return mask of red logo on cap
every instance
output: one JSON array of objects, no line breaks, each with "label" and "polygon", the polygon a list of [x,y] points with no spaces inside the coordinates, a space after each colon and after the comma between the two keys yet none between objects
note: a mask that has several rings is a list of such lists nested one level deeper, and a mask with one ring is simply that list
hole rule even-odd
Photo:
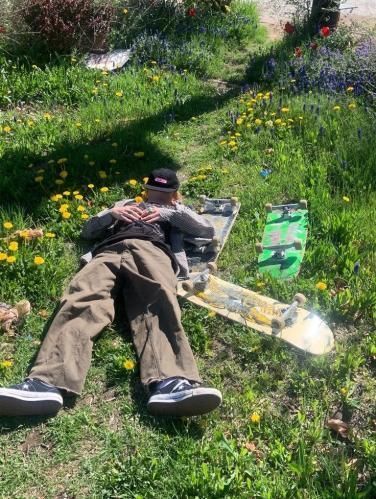
[{"label": "red logo on cap", "polygon": [[166,181],[168,180],[160,177],[156,177],[155,180],[155,181],[160,183],[167,184],[168,181]]}]

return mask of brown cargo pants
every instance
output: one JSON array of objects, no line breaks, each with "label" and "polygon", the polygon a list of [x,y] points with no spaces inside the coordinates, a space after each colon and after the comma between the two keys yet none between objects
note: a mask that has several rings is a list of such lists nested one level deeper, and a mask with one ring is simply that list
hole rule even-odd
[{"label": "brown cargo pants", "polygon": [[128,239],[97,255],[74,277],[62,298],[60,306],[44,340],[29,378],[37,378],[74,394],[80,394],[90,365],[94,338],[115,319],[114,300],[119,292],[125,299],[125,308],[130,324],[133,340],[140,363],[141,380],[144,385],[173,376],[178,376],[197,382],[201,381],[193,355],[180,320],[181,313],[176,294],[177,280],[172,268],[170,257],[162,250],[149,241],[134,239]]}]

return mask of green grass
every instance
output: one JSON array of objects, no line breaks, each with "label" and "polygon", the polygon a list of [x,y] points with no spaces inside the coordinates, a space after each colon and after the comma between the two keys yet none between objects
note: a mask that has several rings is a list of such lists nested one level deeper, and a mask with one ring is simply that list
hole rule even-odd
[{"label": "green grass", "polygon": [[[93,214],[119,197],[140,195],[142,178],[153,167],[168,165],[178,170],[188,201],[198,194],[239,197],[243,207],[218,264],[224,278],[288,302],[297,290],[306,293],[309,307],[318,311],[332,327],[336,338],[336,351],[324,357],[310,357],[273,338],[269,338],[182,302],[183,322],[206,383],[223,390],[223,407],[206,417],[177,421],[152,418],[145,410],[146,397],[139,382],[137,370],[126,371],[122,366],[125,359],[137,360],[127,334],[120,336],[121,318],[98,339],[84,393],[75,405],[71,403],[53,419],[26,418],[4,419],[0,422],[0,497],[38,497],[205,498],[260,497],[340,498],[373,497],[376,486],[375,392],[376,343],[374,334],[376,292],[375,271],[375,229],[374,124],[360,99],[353,110],[347,106],[355,100],[350,94],[335,98],[313,94],[303,97],[275,88],[261,88],[263,94],[273,90],[273,99],[255,99],[253,114],[246,111],[253,96],[232,91],[219,96],[214,87],[190,74],[171,73],[153,64],[111,76],[85,70],[75,63],[67,69],[55,68],[58,88],[66,88],[68,93],[42,91],[39,104],[33,97],[23,109],[11,108],[3,112],[1,137],[0,196],[0,251],[10,255],[7,236],[15,230],[36,227],[55,233],[56,237],[24,242],[20,239],[15,263],[0,262],[1,301],[11,302],[27,297],[32,303],[32,313],[14,336],[0,335],[0,361],[9,360],[14,364],[0,369],[0,385],[18,382],[25,376],[62,291],[76,269],[83,244],[78,239],[82,213]],[[264,203],[300,199],[308,199],[310,223],[308,245],[299,277],[288,284],[260,277],[253,243],[261,238],[265,222]],[[343,439],[328,429],[325,421],[332,415],[350,423],[349,439]],[[72,217],[64,219],[58,209],[67,203]],[[72,71],[77,87],[70,92],[71,80],[62,81]],[[235,60],[234,71],[228,68],[226,75],[242,75]],[[48,68],[35,86],[49,82]],[[45,263],[36,267],[34,257],[43,256]],[[356,261],[361,262],[358,276],[352,271]],[[273,170],[265,179],[259,174],[262,169]],[[320,115],[310,112],[310,106],[320,106]],[[22,81],[35,74],[18,72]],[[14,225],[8,232],[2,225],[7,220]],[[316,288],[318,281],[327,284],[323,292]],[[83,197],[82,201],[71,194],[77,190]],[[91,92],[94,85],[101,89],[96,96]],[[289,125],[274,124],[279,118]],[[58,174],[68,172],[65,180]]]}]

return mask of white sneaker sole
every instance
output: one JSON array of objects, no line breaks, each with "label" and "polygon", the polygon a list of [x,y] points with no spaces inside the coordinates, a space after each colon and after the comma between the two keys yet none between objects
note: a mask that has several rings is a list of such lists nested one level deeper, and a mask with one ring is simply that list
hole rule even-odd
[{"label": "white sneaker sole", "polygon": [[147,407],[150,413],[154,415],[187,417],[205,414],[217,408],[222,403],[222,396],[219,390],[211,388],[194,388],[194,389],[167,395],[165,394],[160,394],[151,396],[148,402]]},{"label": "white sneaker sole", "polygon": [[30,392],[8,388],[0,388],[0,416],[21,416],[44,415],[56,414],[63,407],[63,399],[61,395],[56,393],[43,392]]}]

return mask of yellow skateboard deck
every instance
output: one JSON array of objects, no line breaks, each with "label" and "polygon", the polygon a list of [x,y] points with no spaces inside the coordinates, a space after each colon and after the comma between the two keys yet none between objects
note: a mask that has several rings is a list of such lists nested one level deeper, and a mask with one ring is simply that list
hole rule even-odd
[{"label": "yellow skateboard deck", "polygon": [[202,272],[192,273],[188,281],[180,281],[178,287],[178,295],[195,304],[213,311],[226,318],[268,335],[276,337],[306,352],[316,355],[324,354],[330,352],[334,346],[334,340],[333,333],[324,321],[316,314],[300,307],[304,303],[305,299],[303,295],[297,294],[290,305],[281,303],[273,299],[234,284],[225,281],[211,274],[209,269]]}]

